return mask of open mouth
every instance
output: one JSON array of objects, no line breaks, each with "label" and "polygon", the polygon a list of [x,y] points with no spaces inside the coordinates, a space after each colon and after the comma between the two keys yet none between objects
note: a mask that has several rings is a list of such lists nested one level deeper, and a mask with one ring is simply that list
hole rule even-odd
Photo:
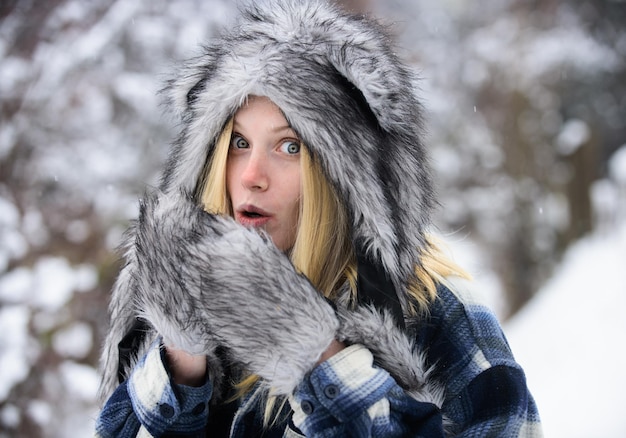
[{"label": "open mouth", "polygon": [[261,218],[265,216],[261,214],[256,212],[250,211],[243,211],[242,214],[244,216],[247,218]]},{"label": "open mouth", "polygon": [[236,220],[242,224],[248,226],[257,228],[265,226],[267,222],[271,220],[272,215],[265,211],[255,206],[251,205],[246,205],[239,209],[236,215]]}]

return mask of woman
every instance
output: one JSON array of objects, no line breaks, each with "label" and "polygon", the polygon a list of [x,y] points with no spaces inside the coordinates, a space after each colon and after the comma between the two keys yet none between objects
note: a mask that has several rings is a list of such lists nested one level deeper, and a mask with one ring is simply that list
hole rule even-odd
[{"label": "woman", "polygon": [[410,71],[395,56],[383,28],[365,18],[347,15],[320,1],[278,1],[245,9],[238,24],[207,47],[205,53],[186,66],[166,89],[171,103],[180,112],[184,126],[166,168],[160,190],[142,200],[139,219],[129,231],[125,247],[125,265],[116,283],[111,304],[112,325],[104,348],[102,397],[108,399],[97,421],[98,436],[475,436],[541,436],[539,418],[521,368],[514,360],[497,321],[489,311],[463,297],[451,284],[462,272],[443,257],[427,236],[434,197],[420,131],[420,108]]}]

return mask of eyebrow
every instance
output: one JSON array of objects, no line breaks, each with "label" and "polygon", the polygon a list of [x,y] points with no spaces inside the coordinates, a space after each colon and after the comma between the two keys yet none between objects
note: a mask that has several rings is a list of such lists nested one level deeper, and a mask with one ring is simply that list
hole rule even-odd
[{"label": "eyebrow", "polygon": [[[289,130],[293,131],[292,127],[288,125],[280,125],[282,126],[277,126],[272,128],[271,131],[275,133],[284,131]],[[295,131],[294,132],[295,134]]]},{"label": "eyebrow", "polygon": [[[291,126],[287,124],[288,125],[281,125],[273,127],[270,130],[271,133],[277,133],[289,130],[293,132],[295,136],[296,133]],[[236,121],[234,121],[233,126],[233,131],[237,131],[236,127],[241,127],[241,125]]]}]

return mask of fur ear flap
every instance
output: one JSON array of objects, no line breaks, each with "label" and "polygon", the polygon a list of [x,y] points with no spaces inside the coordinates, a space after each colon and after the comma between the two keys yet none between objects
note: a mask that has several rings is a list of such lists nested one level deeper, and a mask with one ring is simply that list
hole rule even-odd
[{"label": "fur ear flap", "polygon": [[216,51],[207,49],[199,56],[188,61],[181,67],[176,69],[176,76],[171,78],[166,81],[165,86],[161,89],[160,94],[163,98],[165,107],[176,112],[177,116],[183,118],[190,108],[198,93],[202,91],[211,71],[217,64],[221,55]]},{"label": "fur ear flap", "polygon": [[[381,182],[387,204],[393,213],[396,253],[396,264],[385,263],[385,251],[380,251],[381,244],[368,236],[360,236],[375,249],[375,256],[380,258],[394,278],[410,278],[413,274],[413,267],[420,259],[420,253],[428,248],[425,233],[430,224],[430,215],[435,203],[429,165],[422,139],[422,107],[416,95],[417,77],[396,55],[389,34],[383,25],[367,18],[341,14],[332,31],[327,33],[325,50],[327,61],[359,91],[383,132],[376,152],[377,156],[371,157],[376,163],[377,178]],[[400,282],[395,285],[402,290],[407,284]],[[401,269],[399,273],[394,272],[396,265]]]},{"label": "fur ear flap", "polygon": [[416,80],[411,73],[397,57],[387,35],[381,25],[371,21],[367,21],[367,27],[354,22],[357,18],[352,17],[343,24],[343,34],[333,33],[334,40],[327,45],[327,57],[332,66],[361,92],[379,124],[385,131],[397,131],[400,126],[411,126],[415,118],[414,111],[419,104],[414,96],[414,91]]}]

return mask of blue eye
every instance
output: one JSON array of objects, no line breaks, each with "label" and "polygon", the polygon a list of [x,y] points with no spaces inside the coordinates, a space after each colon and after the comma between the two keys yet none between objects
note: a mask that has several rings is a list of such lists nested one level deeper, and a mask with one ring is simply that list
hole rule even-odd
[{"label": "blue eye", "polygon": [[280,147],[282,151],[288,154],[294,155],[300,152],[301,144],[297,141],[291,140],[287,140],[282,143]]},{"label": "blue eye", "polygon": [[235,148],[236,149],[244,149],[249,148],[249,144],[247,140],[246,140],[242,137],[238,135],[234,135],[231,139],[231,147]]}]

